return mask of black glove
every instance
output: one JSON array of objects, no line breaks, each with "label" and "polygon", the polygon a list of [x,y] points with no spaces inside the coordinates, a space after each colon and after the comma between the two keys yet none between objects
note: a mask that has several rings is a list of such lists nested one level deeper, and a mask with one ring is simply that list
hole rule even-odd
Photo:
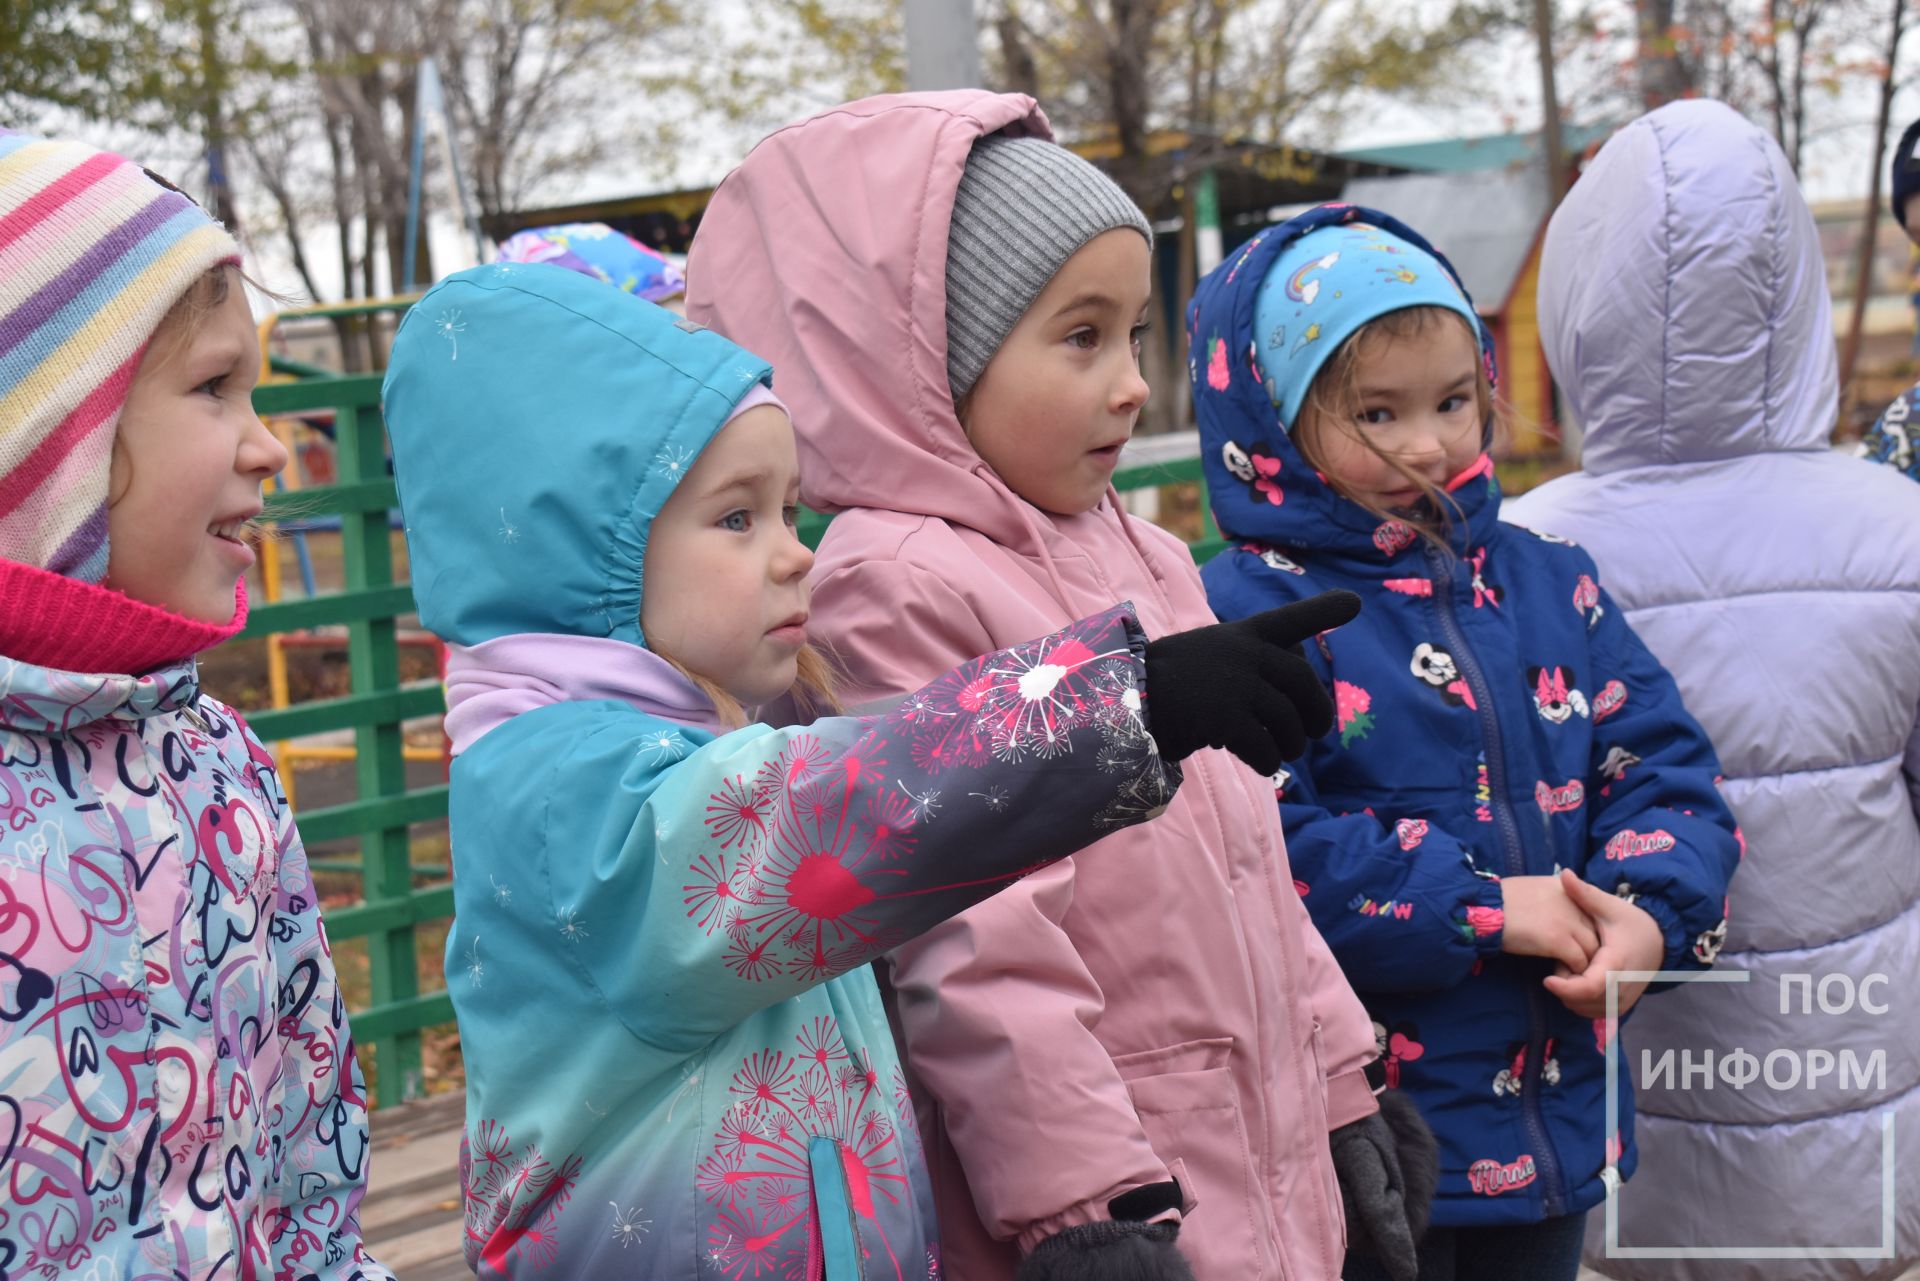
[{"label": "black glove", "polygon": [[1070,1227],[1041,1242],[1022,1263],[1015,1281],[1194,1281],[1191,1269],[1175,1244],[1180,1224],[1173,1222],[1144,1223],[1121,1220],[1105,1220]]},{"label": "black glove", "polygon": [[1378,1097],[1379,1112],[1335,1130],[1329,1138],[1352,1252],[1378,1261],[1395,1281],[1417,1281],[1419,1267],[1416,1248],[1427,1227],[1438,1177],[1438,1144],[1410,1098],[1398,1090],[1387,1090]]},{"label": "black glove", "polygon": [[1199,628],[1150,642],[1145,649],[1148,725],[1164,759],[1175,762],[1205,747],[1224,747],[1265,776],[1305,752],[1309,739],[1325,735],[1334,723],[1334,704],[1300,650],[1300,641],[1350,621],[1360,611],[1360,598],[1348,591],[1333,591],[1241,620]]}]

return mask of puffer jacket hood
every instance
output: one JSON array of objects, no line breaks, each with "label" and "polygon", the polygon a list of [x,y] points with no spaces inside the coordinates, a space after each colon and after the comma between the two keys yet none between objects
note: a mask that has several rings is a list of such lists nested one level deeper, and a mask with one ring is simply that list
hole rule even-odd
[{"label": "puffer jacket hood", "polygon": [[[433,287],[409,312],[396,338],[383,393],[421,623],[444,639],[467,646],[518,633],[556,633],[644,643],[639,624],[644,557],[651,520],[741,399],[772,375],[767,363],[672,313],[580,274],[552,265],[505,263],[462,270]],[[567,374],[584,366],[592,377]]]},{"label": "puffer jacket hood", "polygon": [[1582,466],[1596,476],[1639,465],[1709,461],[1763,452],[1825,449],[1837,412],[1837,365],[1824,263],[1814,222],[1785,157],[1769,136],[1718,101],[1696,100],[1669,105],[1628,125],[1608,142],[1553,217],[1543,248],[1539,288],[1542,341],[1561,393],[1583,433]]}]

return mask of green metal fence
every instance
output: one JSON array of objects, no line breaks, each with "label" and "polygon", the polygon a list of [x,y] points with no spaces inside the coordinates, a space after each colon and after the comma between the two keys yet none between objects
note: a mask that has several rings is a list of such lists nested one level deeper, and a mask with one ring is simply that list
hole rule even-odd
[{"label": "green metal fence", "polygon": [[[327,913],[327,932],[334,942],[365,938],[371,975],[371,1006],[351,1012],[353,1031],[376,1065],[376,1104],[385,1107],[422,1095],[422,1033],[454,1018],[446,991],[420,992],[416,978],[419,927],[451,917],[454,903],[450,884],[415,889],[409,827],[446,818],[447,786],[409,787],[403,756],[403,722],[440,713],[443,693],[436,681],[402,683],[399,662],[399,621],[416,609],[409,586],[395,580],[389,512],[397,505],[379,405],[381,378],[371,375],[316,378],[259,387],[253,401],[262,416],[332,411],[337,449],[337,483],[271,496],[264,519],[336,515],[341,521],[344,591],[258,606],[241,638],[344,625],[351,677],[349,695],[247,714],[257,734],[267,743],[341,730],[354,732],[357,800],[298,813],[300,832],[309,847],[340,838],[358,838],[360,857],[328,864],[360,873],[362,903]],[[1199,460],[1191,456],[1127,467],[1114,477],[1124,491],[1200,481]],[[1202,502],[1203,531],[1193,550],[1203,559],[1223,547]],[[803,538],[816,545],[827,520],[807,512],[800,525]]]},{"label": "green metal fence", "polygon": [[345,590],[328,595],[259,606],[252,613],[242,639],[333,625],[345,626],[351,691],[347,696],[248,714],[261,740],[271,742],[342,729],[355,732],[357,800],[298,814],[301,835],[309,846],[342,837],[359,838],[363,903],[327,913],[326,926],[332,941],[365,938],[369,954],[372,1006],[353,1013],[353,1032],[377,1063],[378,1103],[384,1107],[422,1094],[420,1031],[452,1020],[452,1005],[445,991],[421,995],[416,982],[416,926],[452,915],[451,886],[413,889],[409,826],[446,817],[448,792],[444,784],[409,791],[402,752],[402,722],[438,713],[444,705],[438,683],[400,683],[397,621],[415,609],[410,587],[395,581],[388,514],[398,500],[390,475],[379,403],[381,378],[374,374],[263,386],[255,392],[255,409],[264,415],[333,410],[338,483],[271,496],[263,518],[328,514],[340,517]]}]

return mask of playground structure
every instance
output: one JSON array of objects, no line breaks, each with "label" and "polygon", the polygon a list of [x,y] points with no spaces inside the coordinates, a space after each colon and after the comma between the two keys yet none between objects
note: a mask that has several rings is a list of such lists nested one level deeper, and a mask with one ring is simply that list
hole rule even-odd
[{"label": "playground structure", "polygon": [[[289,453],[288,467],[267,484],[267,493],[285,496],[287,517],[277,522],[278,537],[265,543],[260,561],[263,594],[268,605],[284,600],[286,589],[285,551],[293,552],[304,599],[319,595],[309,537],[310,532],[340,530],[340,518],[326,515],[299,517],[297,494],[316,485],[326,486],[335,480],[333,412],[318,413],[263,416],[267,426]],[[338,372],[275,353],[275,334],[286,321],[366,318],[403,313],[419,294],[365,302],[305,308],[268,314],[260,323],[261,387],[341,376]],[[345,650],[346,637],[336,629],[315,629],[266,635],[268,678],[272,709],[281,710],[291,706],[287,651],[291,649]],[[279,740],[272,745],[290,803],[298,807],[298,778],[302,765],[318,762],[352,762],[359,748],[348,744]],[[430,650],[436,671],[444,671],[445,646],[429,633],[412,628],[396,635],[397,645]],[[445,776],[449,749],[443,734],[439,748],[402,745],[406,761],[440,761]],[[329,860],[317,860],[321,870],[353,870]]]}]

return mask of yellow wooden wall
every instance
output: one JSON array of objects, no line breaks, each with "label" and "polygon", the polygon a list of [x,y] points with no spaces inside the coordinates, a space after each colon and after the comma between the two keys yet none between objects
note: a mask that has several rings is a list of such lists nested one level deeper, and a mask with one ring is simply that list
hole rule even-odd
[{"label": "yellow wooden wall", "polygon": [[1558,449],[1558,438],[1542,431],[1552,425],[1551,381],[1540,342],[1536,296],[1543,238],[1537,236],[1500,320],[1506,364],[1502,370],[1503,394],[1514,412],[1509,453],[1526,454]]}]

